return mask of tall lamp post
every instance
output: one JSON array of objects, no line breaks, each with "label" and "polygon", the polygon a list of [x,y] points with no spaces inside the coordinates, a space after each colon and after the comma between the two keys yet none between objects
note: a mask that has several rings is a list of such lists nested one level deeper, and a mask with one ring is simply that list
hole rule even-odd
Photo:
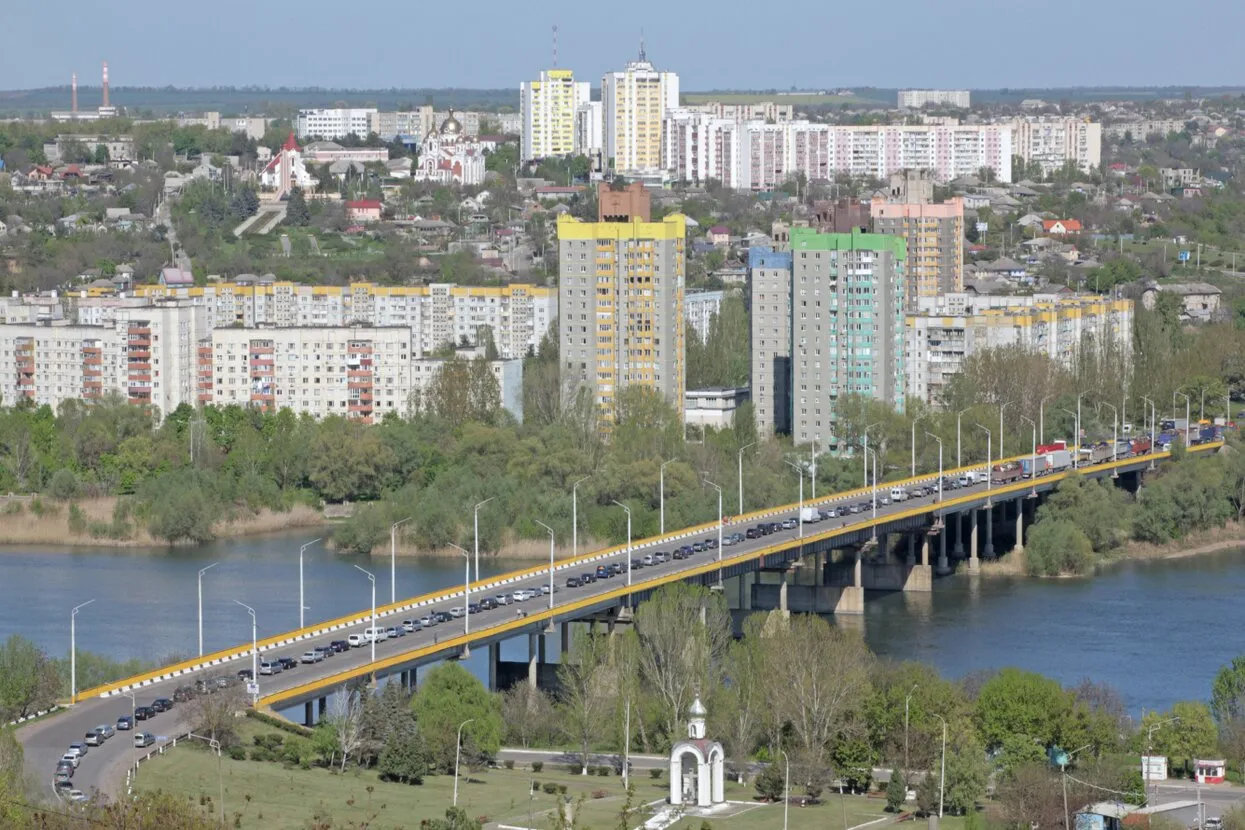
[{"label": "tall lamp post", "polygon": [[573,497],[572,510],[572,558],[577,557],[577,533],[578,529],[577,514],[577,487],[584,482],[590,479],[592,476],[584,476],[573,483],[572,492]]},{"label": "tall lamp post", "polygon": [[371,609],[371,635],[369,638],[371,647],[370,652],[371,662],[375,663],[375,647],[378,634],[376,627],[376,601],[375,597],[376,585],[376,580],[375,575],[358,565],[354,566],[369,578],[371,585],[372,600]]},{"label": "tall lamp post", "polygon": [[1080,442],[1079,438],[1080,432],[1080,418],[1079,414],[1068,409],[1060,407],[1060,410],[1074,419],[1074,430],[1075,436],[1072,445],[1072,462],[1074,470],[1078,466],[1080,451]]},{"label": "tall lamp post", "polygon": [[868,436],[869,432],[873,427],[880,426],[882,422],[878,422],[865,427],[863,435],[863,444],[865,456],[863,466],[863,487],[867,488],[869,485],[869,467],[867,457],[869,449]]},{"label": "tall lamp post", "polygon": [[411,520],[412,516],[408,516],[396,522],[391,525],[391,604],[396,604],[396,531],[399,526]]},{"label": "tall lamp post", "polygon": [[936,441],[938,445],[939,452],[938,463],[938,500],[940,503],[943,499],[943,442],[940,437],[926,431],[926,436]]},{"label": "tall lamp post", "polygon": [[[1150,414],[1149,437],[1150,444],[1149,453],[1152,456],[1157,450],[1157,437],[1156,406],[1154,400],[1142,395],[1141,399],[1145,402],[1150,404]],[[1154,465],[1153,457],[1151,457],[1150,467],[1153,469]]]},{"label": "tall lamp post", "polygon": [[[1150,777],[1148,773],[1148,758],[1152,757],[1152,738],[1153,732],[1167,724],[1179,721],[1180,717],[1176,716],[1158,722],[1147,727],[1147,744],[1146,756],[1142,762],[1143,786],[1145,786],[1148,792],[1150,789],[1149,785]],[[1147,800],[1152,801],[1152,798]]]},{"label": "tall lamp post", "polygon": [[942,722],[942,746],[941,765],[939,783],[939,818],[943,816],[945,773],[946,750],[947,724],[943,716],[935,714],[934,716]]},{"label": "tall lamp post", "polygon": [[549,599],[548,604],[549,610],[553,608],[554,573],[555,551],[555,532],[552,527],[538,520],[533,521],[548,531],[550,540],[549,557]]},{"label": "tall lamp post", "polygon": [[304,556],[306,549],[318,542],[322,541],[321,537],[306,543],[300,546],[299,555],[299,629],[305,628],[304,613],[306,609],[304,597]]},{"label": "tall lamp post", "polygon": [[790,788],[790,772],[789,757],[784,749],[779,749],[783,756],[785,764],[784,787],[784,801],[783,824],[783,830],[788,830],[788,815]]},{"label": "tall lamp post", "polygon": [[[909,708],[911,697],[920,684],[914,684],[912,688],[905,699],[905,714],[904,727],[905,731],[904,735],[905,745],[905,763],[904,768],[905,776],[910,768],[909,759]],[[907,782],[906,776],[904,783],[906,792]]]},{"label": "tall lamp post", "polygon": [[[1102,405],[1113,409],[1113,436],[1111,457],[1113,462],[1117,460],[1118,432],[1120,419],[1118,409],[1113,405],[1104,401]],[[1113,477],[1118,477],[1118,471],[1113,471]]]},{"label": "tall lamp post", "polygon": [[1040,399],[1039,406],[1039,420],[1038,424],[1039,440],[1043,443],[1045,443],[1044,434],[1044,408],[1045,402],[1053,397],[1057,397],[1054,395],[1048,395]]},{"label": "tall lamp post", "polygon": [[968,407],[956,413],[956,465],[957,469],[962,468],[961,451],[961,423],[962,415],[970,411],[972,407]]},{"label": "tall lamp post", "polygon": [[[235,599],[234,602],[248,611],[252,622],[252,673],[251,682],[256,690],[258,689],[258,680],[259,676],[258,672],[257,628],[256,612],[253,608]],[[258,697],[257,691],[252,697],[252,704],[256,701]]]},{"label": "tall lamp post", "polygon": [[1064,763],[1060,764],[1062,787],[1063,803],[1065,814],[1065,828],[1071,828],[1072,826],[1067,796],[1067,780],[1066,767],[1071,758],[1080,752],[1093,746],[1092,744],[1088,744],[1077,749],[1069,753],[1066,753]]},{"label": "tall lamp post", "polygon": [[877,525],[876,521],[877,515],[877,470],[878,454],[876,450],[866,448],[866,460],[870,454],[873,458],[872,503],[873,533],[875,540],[877,536]]},{"label": "tall lamp post", "polygon": [[756,442],[750,442],[739,449],[738,454],[738,512],[742,515],[744,511],[743,481],[742,468],[742,460],[744,452],[748,449],[756,445]]},{"label": "tall lamp post", "polygon": [[458,791],[459,767],[462,739],[462,732],[465,726],[476,719],[472,718],[467,720],[460,724],[457,731],[456,746],[456,752],[454,778],[453,799],[452,806],[456,807]]},{"label": "tall lamp post", "polygon": [[[627,518],[627,584],[629,588],[631,584],[631,566],[632,544],[632,511],[629,506],[613,499],[613,503],[619,506],[625,511]],[[630,605],[630,595],[628,595],[628,601]]]},{"label": "tall lamp post", "polygon": [[1005,430],[1004,421],[1004,412],[1011,402],[1005,402],[1000,405],[1000,412],[999,433],[1000,437],[999,444],[999,451],[997,456],[1000,460],[1005,457],[1004,446],[1004,434]]},{"label": "tall lamp post", "polygon": [[1190,413],[1190,396],[1181,392],[1176,392],[1173,396],[1173,412],[1175,412],[1175,396],[1183,397],[1186,401],[1186,412],[1185,427],[1183,439],[1184,446],[1189,446],[1189,441],[1190,427],[1189,423]]},{"label": "tall lamp post", "polygon": [[665,492],[664,481],[664,471],[667,465],[677,462],[679,458],[674,458],[661,462],[659,469],[659,534],[664,536],[664,496]]},{"label": "tall lamp post", "polygon": [[470,566],[471,562],[469,552],[457,544],[449,543],[450,546],[459,551],[465,560],[464,568],[465,572],[464,577],[464,636],[469,636],[470,630],[469,626],[470,608]]},{"label": "tall lamp post", "polygon": [[71,609],[71,694],[70,701],[71,705],[76,704],[76,616],[81,609],[95,602],[94,598]]},{"label": "tall lamp post", "polygon": [[1030,469],[1030,478],[1033,485],[1031,494],[1036,495],[1036,479],[1037,475],[1036,462],[1036,454],[1038,427],[1034,421],[1026,416],[1021,415],[1020,418],[1031,425],[1033,432],[1031,456]]},{"label": "tall lamp post", "polygon": [[816,498],[817,462],[817,437],[813,436],[811,441],[810,458],[810,475],[811,497],[815,502]]},{"label": "tall lamp post", "polygon": [[476,504],[473,510],[473,527],[474,549],[474,568],[476,581],[480,580],[479,565],[479,526],[478,517],[480,508],[496,497],[491,497]]},{"label": "tall lamp post", "polygon": [[987,493],[990,492],[992,479],[991,470],[993,461],[992,446],[992,434],[989,429],[980,424],[975,424],[975,426],[983,431],[987,434],[987,458],[986,473]]},{"label": "tall lamp post", "polygon": [[[204,652],[203,641],[203,601],[202,582],[204,574],[219,563],[215,562],[198,571],[197,588],[198,586],[198,654],[201,658]],[[300,561],[300,586],[301,584],[301,559]],[[301,604],[301,588],[300,590],[300,606]],[[300,628],[302,627],[300,618]]]},{"label": "tall lamp post", "polygon": [[[722,570],[721,566],[723,555],[722,543],[723,539],[723,488],[715,483],[706,478],[703,479],[705,484],[714,488],[718,494],[718,521],[717,556],[719,564],[719,586],[722,582]],[[702,476],[706,474],[702,472]]]},{"label": "tall lamp post", "polygon": [[911,458],[910,477],[915,478],[916,474],[915,464],[916,458],[915,446],[916,430],[916,424],[923,419],[921,415],[913,418],[911,425]]},{"label": "tall lamp post", "polygon": [[797,518],[798,518],[798,537],[803,538],[803,501],[804,497],[803,480],[803,468],[796,463],[784,459],[787,464],[796,470],[799,480],[799,502]]}]

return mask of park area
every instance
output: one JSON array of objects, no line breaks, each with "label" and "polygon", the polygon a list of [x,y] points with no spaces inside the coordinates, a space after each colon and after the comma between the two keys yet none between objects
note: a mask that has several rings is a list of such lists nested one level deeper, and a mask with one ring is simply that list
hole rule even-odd
[{"label": "park area", "polygon": [[[454,778],[447,775],[430,775],[419,785],[384,782],[372,771],[351,768],[344,774],[317,767],[308,770],[275,762],[221,758],[198,744],[182,743],[139,768],[138,787],[144,790],[160,790],[199,805],[208,816],[220,815],[222,787],[226,826],[290,830],[312,826],[390,828],[418,828],[424,820],[443,818],[453,800]],[[482,821],[485,827],[553,828],[553,808],[564,795],[557,788],[564,787],[574,810],[574,828],[617,828],[628,800],[620,777],[573,774],[562,764],[545,766],[539,773],[527,768],[462,769],[457,800],[468,816]],[[793,798],[787,825],[795,830],[842,830],[863,825],[883,826],[895,817],[884,812],[885,798],[852,796],[842,798],[831,792],[820,805],[801,807]],[[713,828],[775,830],[783,827],[783,805],[757,803],[755,788],[728,781],[725,788],[732,815],[707,819]],[[640,827],[651,813],[644,805],[663,802],[669,786],[664,774],[655,780],[646,769],[634,772],[631,827]],[[274,729],[247,719],[238,731],[245,744],[254,744],[254,737],[272,733]],[[705,819],[688,817],[673,826],[682,830],[700,830]]]}]

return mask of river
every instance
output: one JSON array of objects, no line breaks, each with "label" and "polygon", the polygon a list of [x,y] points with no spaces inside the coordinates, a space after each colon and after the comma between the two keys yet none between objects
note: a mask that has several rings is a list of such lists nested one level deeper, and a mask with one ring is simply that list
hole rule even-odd
[{"label": "river", "polygon": [[[1086,677],[1116,686],[1133,714],[1184,699],[1207,699],[1215,671],[1245,649],[1239,633],[1245,625],[1245,551],[1231,551],[1181,559],[1122,563],[1091,579],[1047,580],[954,577],[937,581],[933,595],[869,595],[863,620],[844,621],[862,630],[873,651],[887,658],[928,661],[947,677],[960,677],[973,671],[1015,665],[1073,684]],[[260,638],[298,625],[298,549],[314,532],[224,540],[187,550],[0,548],[0,635],[23,634],[58,656],[68,653],[70,607],[94,599],[77,617],[78,647],[119,659],[138,657],[151,660],[174,653],[189,655],[197,651],[197,570],[216,562],[203,579],[204,649],[210,651],[250,640],[250,617],[234,600],[256,608]],[[307,624],[367,608],[371,600],[369,579],[353,567],[359,565],[377,574],[377,603],[389,601],[389,559],[341,556],[316,545],[306,551],[304,567]],[[397,563],[397,595],[402,598],[461,583],[462,560],[400,558]],[[503,659],[524,659],[527,645],[519,638],[503,646]],[[525,563],[481,561],[481,577],[521,566]],[[486,671],[485,652],[478,649],[466,665],[480,676]]]}]

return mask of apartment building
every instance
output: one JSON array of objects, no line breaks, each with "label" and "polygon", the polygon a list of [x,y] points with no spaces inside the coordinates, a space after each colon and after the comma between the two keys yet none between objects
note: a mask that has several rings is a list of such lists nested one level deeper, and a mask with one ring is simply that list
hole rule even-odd
[{"label": "apartment building", "polygon": [[559,269],[560,358],[563,386],[573,395],[578,388],[588,388],[597,406],[600,423],[605,430],[617,417],[617,393],[634,384],[658,391],[682,416],[686,378],[684,358],[685,334],[685,257],[686,217],[674,213],[657,222],[650,221],[650,194],[637,183],[623,192],[613,192],[603,183],[598,195],[598,222],[585,222],[563,214],[558,221]]},{"label": "apartment building", "polygon": [[1072,367],[1083,344],[1089,340],[1101,346],[1109,344],[1126,353],[1132,348],[1133,301],[1090,295],[1066,297],[1058,295],[1000,296],[953,293],[938,297],[922,297],[915,312],[906,315],[905,328],[908,397],[939,405],[949,379],[961,371],[965,360],[978,351],[989,348],[1018,347],[1046,355],[1065,366]]},{"label": "apartment building", "polygon": [[163,304],[156,306],[118,309],[109,324],[96,326],[76,324],[63,320],[37,324],[23,323],[0,325],[0,398],[8,404],[25,400],[55,408],[70,399],[92,400],[116,392],[133,404],[151,407],[159,419],[183,403],[193,404],[196,398],[198,341],[208,334],[206,311],[186,304]]},{"label": "apartment building", "polygon": [[918,299],[963,290],[963,260],[964,216],[963,199],[956,197],[944,203],[935,204],[885,201],[876,198],[870,207],[872,228],[875,233],[903,238],[906,242],[907,258],[905,276],[907,284],[905,292],[906,310],[915,311]]},{"label": "apartment building", "polygon": [[936,182],[944,183],[960,176],[975,175],[985,166],[993,169],[999,181],[1012,181],[1012,128],[1007,125],[890,125],[846,126],[794,121],[782,123],[738,122],[683,110],[667,114],[663,126],[663,168],[688,181],[715,177],[729,187],[759,191],[775,189],[800,172],[810,181],[830,181],[840,174],[886,179],[893,173],[907,169],[930,169]]},{"label": "apartment building", "polygon": [[662,137],[663,121],[666,111],[677,108],[679,101],[679,79],[677,73],[657,71],[641,47],[639,59],[628,63],[622,71],[606,73],[601,82],[602,110],[605,158],[612,161],[614,170],[623,173],[651,173],[661,169]]},{"label": "apartment building", "polygon": [[1118,140],[1124,140],[1127,136],[1136,142],[1141,142],[1151,135],[1157,135],[1165,137],[1170,134],[1183,132],[1186,128],[1186,122],[1178,119],[1147,119],[1145,120],[1116,122],[1102,126],[1103,137]]},{"label": "apartment building", "polygon": [[719,314],[726,292],[721,290],[698,290],[685,293],[685,315],[687,323],[693,333],[699,338],[702,343],[706,341],[714,317]]},{"label": "apartment building", "polygon": [[603,154],[604,150],[603,115],[602,101],[586,101],[576,108],[575,117],[574,154],[591,157]]},{"label": "apartment building", "polygon": [[490,328],[501,358],[519,358],[538,347],[557,314],[557,295],[555,289],[521,284],[493,287],[469,287],[441,283],[419,286],[380,286],[370,283],[356,283],[345,286],[312,286],[286,282],[252,283],[222,282],[201,286],[177,287],[158,285],[136,286],[135,295],[149,301],[164,297],[182,298],[209,311],[209,323],[213,328],[272,326],[343,326],[355,324],[410,327],[415,356],[422,356],[448,343],[476,342],[482,327]]},{"label": "apartment building", "polygon": [[409,143],[418,143],[437,126],[432,105],[425,105],[409,111],[383,111],[376,114],[371,130],[377,133],[380,138],[386,141],[393,141],[400,138]]},{"label": "apartment building", "polygon": [[772,101],[732,104],[712,101],[685,107],[689,111],[739,122],[756,121],[779,123],[794,120],[794,107],[790,104],[782,104]]},{"label": "apartment building", "polygon": [[906,244],[901,237],[864,233],[834,234],[798,227],[791,230],[792,273],[791,294],[791,390],[792,436],[797,445],[817,442],[819,447],[839,448],[839,401],[848,394],[881,400],[902,411],[905,403],[904,308]]},{"label": "apartment building", "polygon": [[970,109],[970,90],[907,89],[898,91],[898,108],[903,109],[919,109],[927,106],[948,107],[964,109]]},{"label": "apartment building", "polygon": [[520,104],[522,119],[521,146],[521,159],[526,162],[550,157],[569,156],[575,152],[576,113],[581,106],[590,102],[590,83],[574,81],[572,69],[552,69],[542,71],[538,80],[525,82],[520,85]]},{"label": "apartment building", "polygon": [[1044,175],[1048,175],[1060,169],[1068,162],[1074,162],[1080,170],[1087,173],[1093,168],[1098,168],[1101,164],[1102,127],[1100,123],[1077,117],[1043,118],[1017,118],[1012,122],[1014,151],[1027,165],[1035,162],[1040,164]]},{"label": "apartment building", "polygon": [[779,252],[759,246],[748,249],[749,261],[751,301],[751,392],[758,435],[767,437],[777,433],[789,434],[791,430],[791,327],[792,321],[791,288],[793,258],[790,252]]},{"label": "apartment building", "polygon": [[350,135],[365,138],[372,129],[378,111],[374,108],[326,108],[324,109],[302,109],[298,112],[296,124],[297,137],[304,141],[313,138],[335,141]]}]

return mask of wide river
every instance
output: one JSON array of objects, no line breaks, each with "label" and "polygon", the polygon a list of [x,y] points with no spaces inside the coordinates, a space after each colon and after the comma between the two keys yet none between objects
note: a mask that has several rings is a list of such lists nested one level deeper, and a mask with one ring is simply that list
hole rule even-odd
[{"label": "wide river", "polygon": [[[870,594],[863,619],[843,621],[863,630],[868,643],[879,656],[930,662],[948,677],[1012,665],[1047,674],[1071,685],[1086,677],[1107,682],[1119,689],[1133,714],[1184,699],[1206,699],[1216,669],[1245,650],[1245,550],[1179,559],[1121,564],[1089,580],[1042,580],[954,577],[937,581],[933,595]],[[210,651],[250,640],[250,617],[234,600],[256,608],[260,638],[298,626],[298,547],[315,533],[217,541],[194,549],[158,550],[0,548],[0,637],[21,633],[57,655],[68,654],[71,607],[95,599],[77,615],[78,647],[113,657],[154,659],[174,653],[189,655],[197,650],[197,571],[216,562],[203,578],[204,650]],[[371,602],[370,581],[353,566],[360,565],[377,574],[377,603],[389,601],[389,559],[339,556],[316,545],[304,557],[307,624],[367,608]],[[462,583],[462,559],[398,559],[397,596],[402,598]],[[503,659],[525,659],[526,643],[519,638],[503,646]],[[483,560],[481,576],[524,565]],[[466,665],[479,675],[486,671],[485,650],[477,650]]]}]

